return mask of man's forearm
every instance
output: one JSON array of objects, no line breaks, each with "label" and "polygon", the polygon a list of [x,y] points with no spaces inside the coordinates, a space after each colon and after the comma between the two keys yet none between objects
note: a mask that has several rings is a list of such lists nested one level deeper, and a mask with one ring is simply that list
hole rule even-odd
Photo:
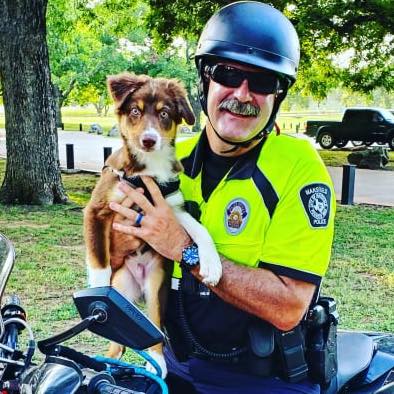
[{"label": "man's forearm", "polygon": [[[210,287],[214,292],[225,301],[241,309],[269,322],[281,330],[288,330],[294,327],[300,320],[304,314],[312,298],[315,289],[315,285],[287,277],[277,275],[267,269],[259,268],[254,268],[238,265],[222,257],[223,269],[223,275],[219,283],[216,287]],[[196,268],[192,272],[199,280],[198,268]]]}]

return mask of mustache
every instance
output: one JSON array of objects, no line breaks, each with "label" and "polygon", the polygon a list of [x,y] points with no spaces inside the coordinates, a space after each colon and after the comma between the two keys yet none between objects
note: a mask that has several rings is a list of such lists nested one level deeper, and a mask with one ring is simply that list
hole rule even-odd
[{"label": "mustache", "polygon": [[222,101],[219,105],[219,109],[222,110],[224,109],[234,113],[237,114],[248,116],[258,116],[260,112],[260,108],[250,103],[243,103],[237,100],[238,99],[231,98],[233,99],[226,99]]}]

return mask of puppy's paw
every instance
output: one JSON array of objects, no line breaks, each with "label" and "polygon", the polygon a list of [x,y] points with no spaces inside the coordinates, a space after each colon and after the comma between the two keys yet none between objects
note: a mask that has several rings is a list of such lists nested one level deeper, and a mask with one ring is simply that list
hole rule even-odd
[{"label": "puppy's paw", "polygon": [[107,357],[115,359],[121,359],[121,358],[125,351],[125,347],[122,345],[118,344],[114,342],[111,342],[108,350],[106,354],[106,358]]},{"label": "puppy's paw", "polygon": [[202,282],[207,285],[216,286],[220,279],[222,275],[222,265],[219,256],[215,250],[213,254],[202,252],[199,257],[200,259],[200,270],[199,272],[202,277]]},{"label": "puppy's paw", "polygon": [[92,268],[92,267],[88,265],[87,269],[88,275],[88,283],[89,287],[93,288],[94,287],[98,287],[109,286],[112,273],[111,267],[103,268],[105,269],[97,268]]},{"label": "puppy's paw", "polygon": [[[158,352],[153,350],[149,350],[148,352],[149,354],[157,363],[160,366],[162,373],[161,377],[164,379],[167,375],[168,372],[165,360],[163,354],[158,353]],[[157,371],[155,367],[154,367],[148,362],[145,367],[147,371],[148,371],[152,373],[157,374]]]}]

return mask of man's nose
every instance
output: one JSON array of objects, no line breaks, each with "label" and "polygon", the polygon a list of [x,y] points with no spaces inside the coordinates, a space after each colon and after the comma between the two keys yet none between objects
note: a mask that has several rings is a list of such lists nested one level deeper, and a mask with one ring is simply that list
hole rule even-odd
[{"label": "man's nose", "polygon": [[241,84],[239,87],[234,90],[234,97],[238,99],[241,102],[248,102],[252,100],[251,92],[250,92],[247,79],[245,79]]}]

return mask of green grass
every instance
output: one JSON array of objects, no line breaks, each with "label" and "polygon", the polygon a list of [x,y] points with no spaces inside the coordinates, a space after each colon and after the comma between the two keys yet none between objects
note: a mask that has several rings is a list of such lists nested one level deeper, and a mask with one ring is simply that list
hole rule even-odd
[{"label": "green grass", "polygon": [[[79,124],[83,124],[83,131],[88,131],[92,123],[96,123],[100,124],[104,128],[104,132],[108,132],[117,122],[114,112],[113,108],[110,108],[107,116],[98,116],[93,106],[89,106],[85,107],[66,107],[62,108],[62,120],[64,124],[66,131],[79,131]],[[3,113],[0,113],[0,128],[4,128],[5,122],[5,118]]]},{"label": "green grass", "polygon": [[394,305],[394,261],[393,257],[394,247],[394,209],[371,206],[339,206],[336,218],[335,235],[331,265],[323,287],[323,293],[331,295],[337,299],[341,318],[341,326],[345,328],[385,331],[394,331],[394,321],[393,317]]},{"label": "green grass", "polygon": [[[86,286],[84,247],[82,232],[82,210],[97,179],[94,175],[63,175],[63,180],[70,198],[70,203],[66,205],[46,207],[0,205],[0,229],[15,245],[17,257],[16,264],[6,290],[7,294],[16,292],[21,296],[23,304],[28,312],[28,318],[39,340],[68,328],[79,319],[71,298],[74,291]],[[394,331],[393,311],[394,307],[394,209],[371,206],[339,206],[336,220],[335,237],[331,265],[323,287],[323,294],[334,296],[338,302],[342,328],[384,331]],[[68,342],[81,350],[85,350],[92,354],[101,353],[106,350],[107,342],[87,332]],[[0,184],[3,178],[5,161],[0,159]],[[133,358],[128,352],[127,359]]]},{"label": "green grass", "polygon": [[89,107],[80,108],[66,107],[62,109],[62,119],[65,126],[65,130],[79,130],[79,125],[81,122],[84,131],[88,131],[91,124],[96,123],[100,124],[103,128],[105,132],[109,131],[117,122],[114,112],[113,108],[110,109],[107,116],[98,116],[93,106],[87,106]]}]

